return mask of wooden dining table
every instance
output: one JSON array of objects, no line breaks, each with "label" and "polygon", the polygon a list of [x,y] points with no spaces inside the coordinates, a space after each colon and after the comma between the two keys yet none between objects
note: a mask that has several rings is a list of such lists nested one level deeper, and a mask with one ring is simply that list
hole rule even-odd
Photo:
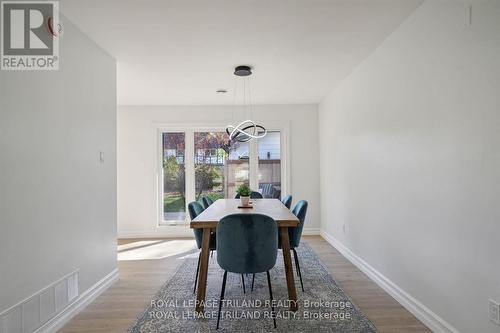
[{"label": "wooden dining table", "polygon": [[219,199],[207,208],[194,219],[190,222],[190,227],[194,229],[203,228],[203,233],[200,266],[198,281],[199,281],[197,293],[196,308],[196,312],[203,312],[206,292],[208,270],[209,254],[210,233],[215,232],[219,221],[226,216],[232,214],[263,214],[269,216],[275,220],[278,226],[282,247],[289,301],[291,311],[296,311],[298,307],[292,263],[291,259],[288,227],[296,227],[299,223],[298,219],[279,199],[251,199],[253,208],[238,208],[242,202],[238,199]]}]

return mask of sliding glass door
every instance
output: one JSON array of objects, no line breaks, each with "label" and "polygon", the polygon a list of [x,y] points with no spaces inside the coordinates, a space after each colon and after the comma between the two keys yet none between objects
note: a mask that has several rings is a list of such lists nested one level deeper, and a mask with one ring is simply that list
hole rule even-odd
[{"label": "sliding glass door", "polygon": [[165,221],[184,221],[186,217],[186,205],[185,160],[185,133],[163,133],[162,138],[163,174],[163,193],[162,197],[163,207],[163,217]]},{"label": "sliding glass door", "polygon": [[194,132],[194,140],[195,196],[196,201],[201,203],[203,195],[209,197],[214,200],[227,197],[227,175],[226,170],[227,166],[228,154],[223,148],[229,141],[227,134],[223,132]]},{"label": "sliding glass door", "polygon": [[210,197],[214,201],[221,198],[235,198],[237,187],[243,184],[248,184],[256,191],[261,192],[265,198],[280,198],[282,189],[282,182],[281,135],[280,131],[270,131],[264,138],[243,143],[235,142],[229,143],[229,136],[222,130],[216,131],[198,130],[194,128],[188,128],[181,130],[161,131],[161,154],[162,178],[160,191],[161,203],[161,213],[160,224],[184,223],[188,221],[187,204],[192,201],[197,201],[201,203],[204,196]]},{"label": "sliding glass door", "polygon": [[229,155],[227,166],[227,173],[228,177],[227,186],[227,191],[226,198],[234,198],[236,194],[236,190],[240,185],[245,184],[249,185],[250,179],[250,165],[249,161],[250,157],[250,146],[248,142],[242,143],[233,143],[230,150]]},{"label": "sliding glass door", "polygon": [[264,198],[281,198],[281,137],[279,131],[269,131],[265,137],[257,141],[258,147],[258,184],[259,190],[263,195]]}]

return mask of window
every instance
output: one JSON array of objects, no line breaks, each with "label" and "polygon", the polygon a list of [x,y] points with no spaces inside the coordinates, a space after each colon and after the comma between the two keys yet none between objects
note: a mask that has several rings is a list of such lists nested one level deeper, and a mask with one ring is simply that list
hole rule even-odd
[{"label": "window", "polygon": [[258,187],[264,198],[281,198],[281,140],[279,131],[269,131],[265,137],[257,141],[258,147],[258,180],[259,182]]},{"label": "window", "polygon": [[242,143],[238,142],[233,144],[229,154],[227,173],[228,177],[227,188],[227,198],[234,198],[236,194],[237,187],[243,184],[249,184],[250,180],[250,170],[249,155],[250,147],[249,142]]},{"label": "window", "polygon": [[194,157],[195,171],[195,200],[201,203],[203,196],[207,196],[214,200],[227,197],[227,160],[228,154],[223,147],[227,146],[229,139],[227,134],[223,132],[194,132],[194,149],[195,153]]},{"label": "window", "polygon": [[186,203],[185,168],[184,154],[185,152],[185,133],[163,133],[162,137],[163,155],[163,219],[166,221],[184,221],[186,217]]},{"label": "window", "polygon": [[187,203],[194,201],[202,202],[202,197],[207,196],[214,200],[222,198],[235,198],[237,187],[243,184],[248,184],[253,190],[261,192],[265,198],[280,198],[283,188],[282,178],[284,173],[282,131],[269,131],[264,138],[243,143],[233,142],[229,147],[229,137],[223,129],[213,130],[185,128],[170,130],[164,130],[160,131],[161,145],[161,160],[162,180],[159,186],[159,196],[161,200],[159,224],[174,224],[188,222]]}]

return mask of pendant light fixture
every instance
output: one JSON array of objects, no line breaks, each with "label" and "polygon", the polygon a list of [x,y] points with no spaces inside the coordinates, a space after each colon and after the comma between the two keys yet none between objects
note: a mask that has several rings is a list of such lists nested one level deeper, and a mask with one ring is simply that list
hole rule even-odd
[{"label": "pendant light fixture", "polygon": [[[226,132],[229,136],[230,142],[247,142],[253,139],[263,138],[267,134],[267,130],[262,126],[249,119],[242,121],[235,126],[233,125],[227,125]],[[235,77],[235,86],[233,104],[233,123],[234,121],[234,109],[236,108],[237,80],[243,80],[243,111],[246,115],[247,106],[249,110],[250,117],[252,117],[252,110],[250,89],[249,78],[252,73],[250,66],[242,65],[236,67],[234,73]],[[247,93],[248,95],[248,106],[247,105]]]}]

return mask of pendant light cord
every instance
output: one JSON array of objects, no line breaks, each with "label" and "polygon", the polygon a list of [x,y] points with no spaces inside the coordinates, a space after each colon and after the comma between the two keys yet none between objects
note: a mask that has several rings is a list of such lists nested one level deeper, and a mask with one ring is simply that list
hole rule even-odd
[{"label": "pendant light cord", "polygon": [[254,119],[253,116],[253,109],[251,97],[250,76],[249,78],[248,76],[248,104],[250,112],[250,116],[249,119]]},{"label": "pendant light cord", "polygon": [[232,123],[234,123],[235,119],[236,100],[236,98],[238,84],[236,76],[234,79],[233,100],[232,111]]},{"label": "pendant light cord", "polygon": [[245,118],[247,114],[246,96],[246,77],[244,77],[243,80],[243,118]]}]

